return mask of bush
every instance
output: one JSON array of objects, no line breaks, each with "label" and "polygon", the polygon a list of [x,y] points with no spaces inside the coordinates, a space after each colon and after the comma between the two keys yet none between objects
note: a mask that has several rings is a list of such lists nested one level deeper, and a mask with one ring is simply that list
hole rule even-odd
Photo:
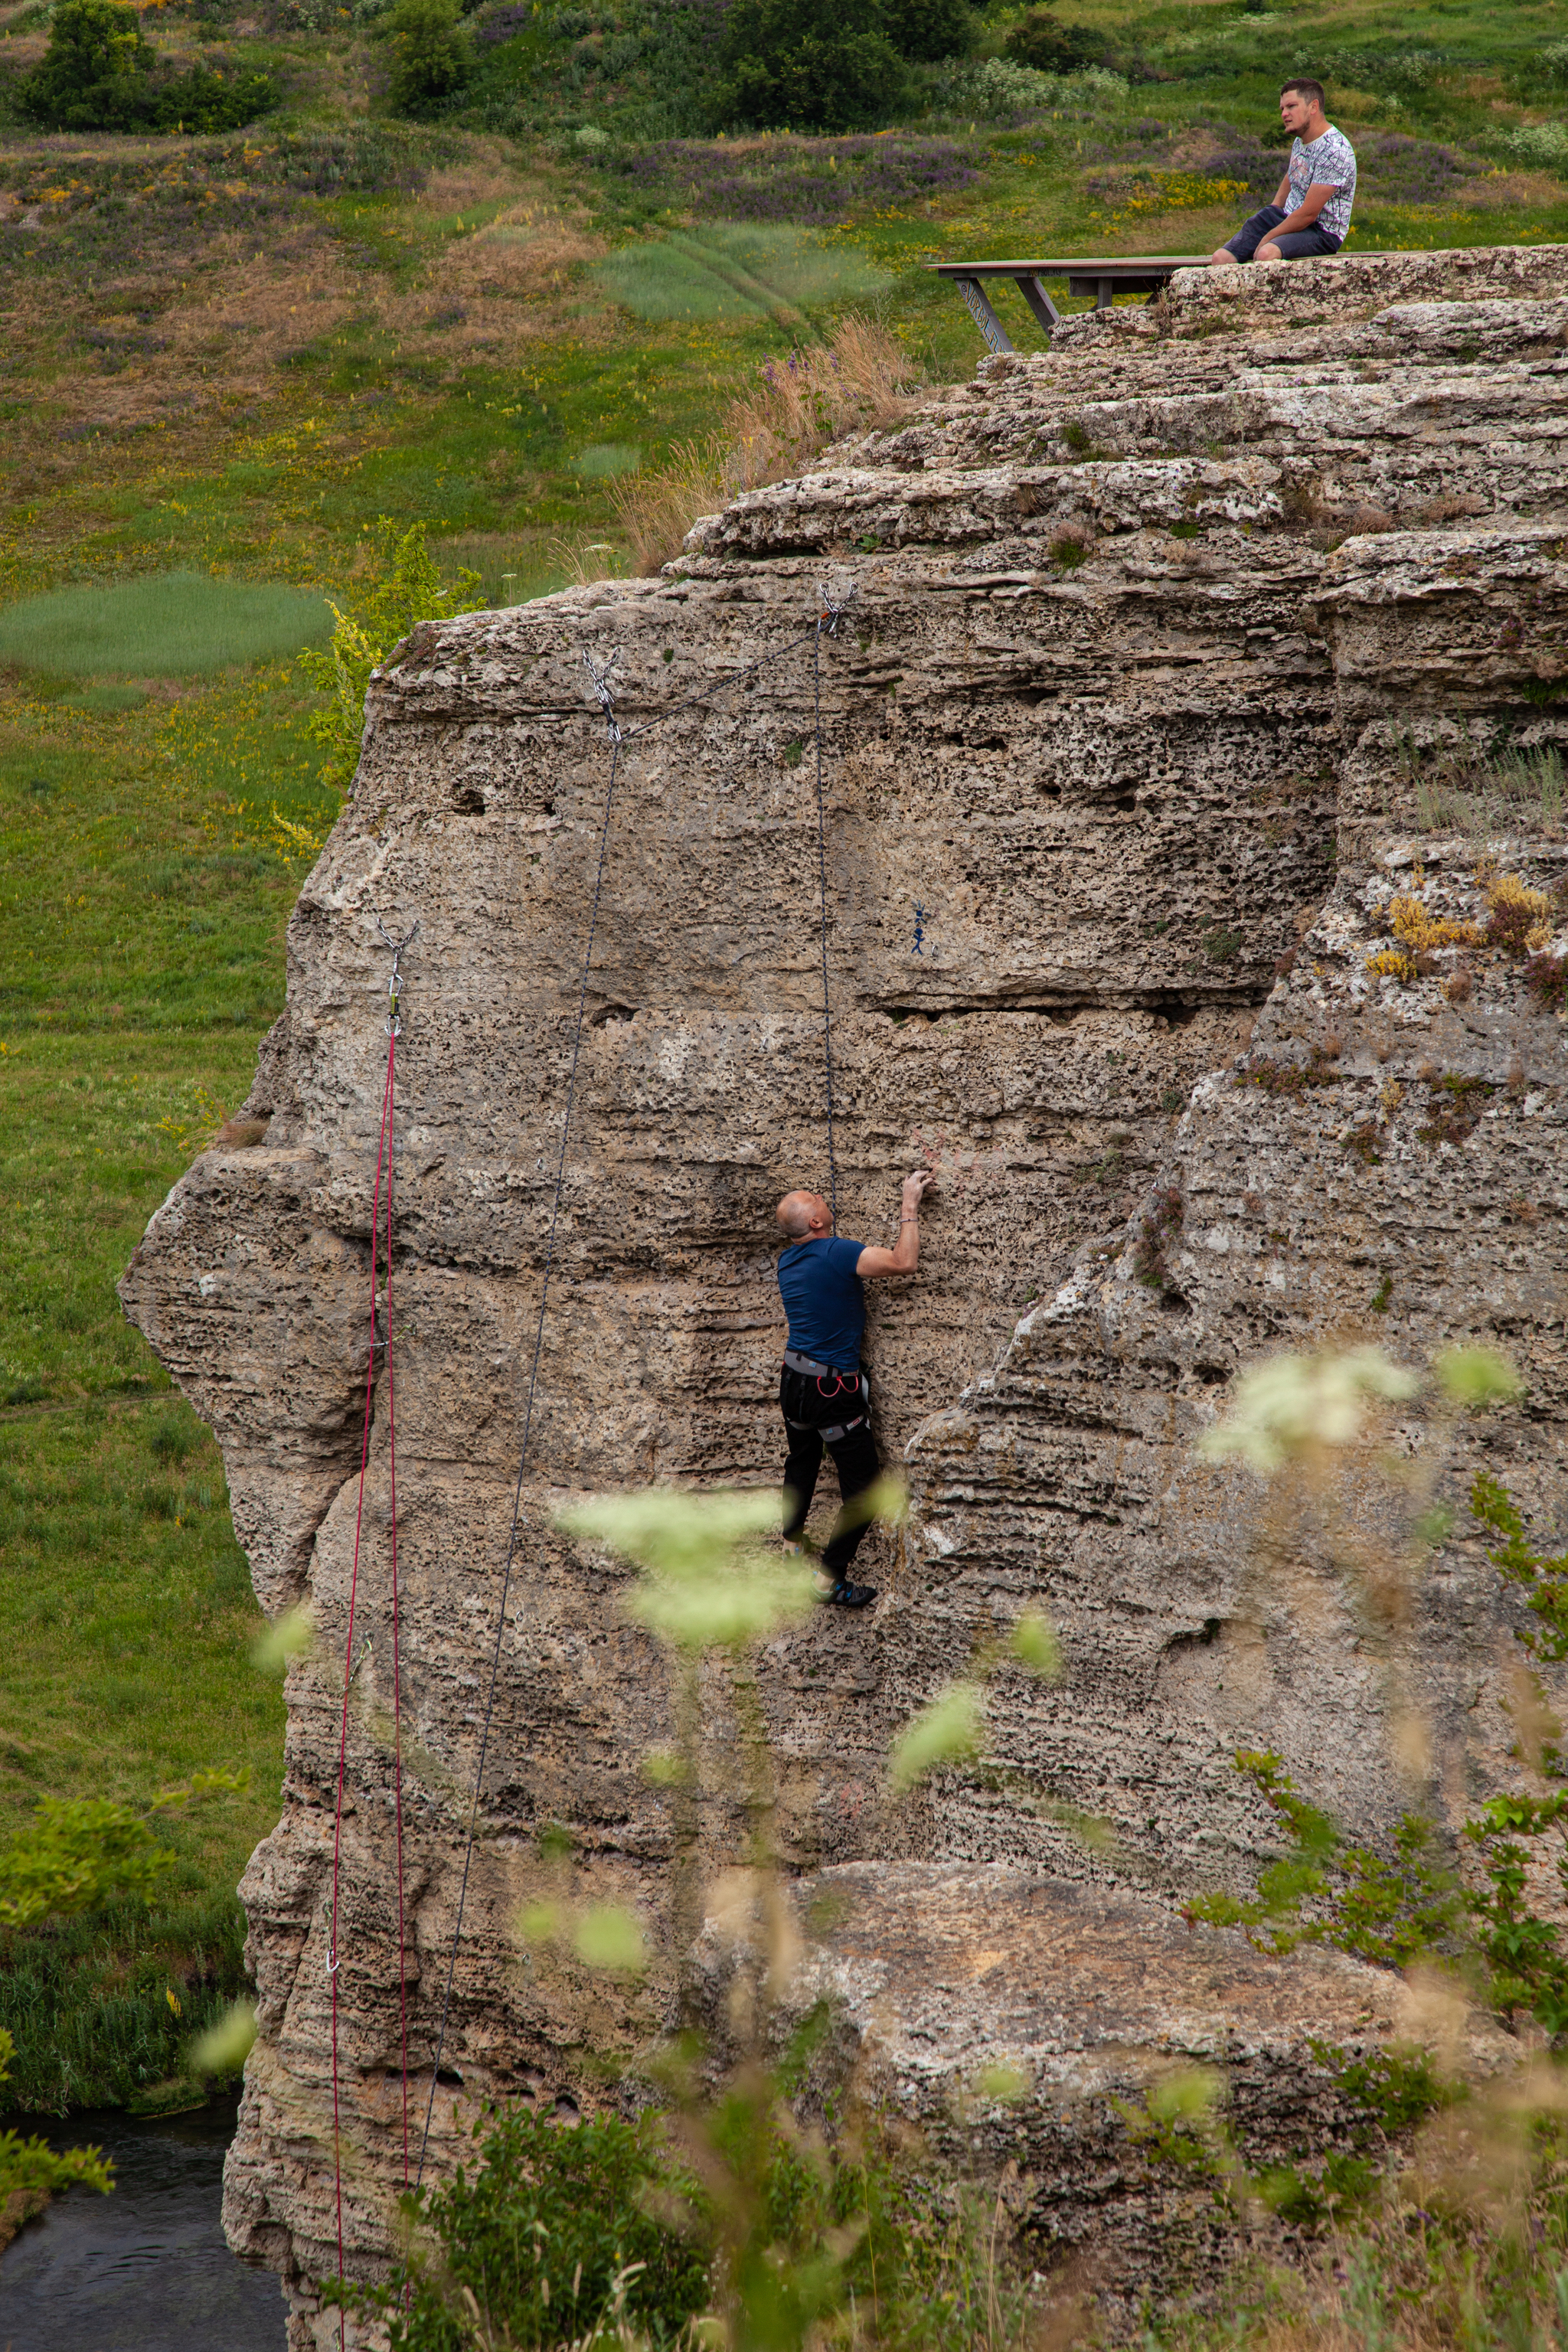
[{"label": "bush", "polygon": [[1125,99],[1130,86],[1122,77],[1100,68],[1082,68],[1068,77],[1037,71],[1008,58],[988,58],[979,64],[962,62],[950,65],[932,77],[932,103],[942,110],[1004,122],[1061,107],[1089,109]]},{"label": "bush", "polygon": [[115,0],[60,0],[52,17],[47,52],[32,74],[24,79],[17,95],[24,111],[34,120],[59,131],[131,128],[144,100],[155,54],[145,39],[136,10]]},{"label": "bush", "polygon": [[129,130],[213,133],[239,128],[275,104],[277,91],[267,75],[253,73],[229,79],[202,66],[181,75],[159,75],[157,53],[145,39],[136,10],[115,0],[60,0],[52,17],[49,46],[40,64],[18,87],[18,102],[29,118],[55,131]]},{"label": "bush", "polygon": [[894,45],[905,58],[919,62],[931,62],[971,53],[977,39],[977,21],[964,0],[887,0],[886,14],[887,30]]},{"label": "bush", "polygon": [[1084,25],[1062,25],[1048,8],[1031,8],[1007,34],[1004,46],[1007,57],[1019,65],[1039,73],[1067,74],[1082,66],[1105,62],[1106,45],[1103,37]]},{"label": "bush", "polygon": [[200,135],[236,130],[270,110],[277,100],[277,89],[266,74],[248,73],[227,79],[208,68],[198,67],[157,85],[151,90],[142,121],[154,131]]},{"label": "bush", "polygon": [[1568,124],[1560,120],[1539,124],[1523,126],[1506,134],[1504,143],[1510,153],[1525,163],[1568,176]]},{"label": "bush", "polygon": [[834,133],[855,130],[897,109],[909,86],[905,65],[889,35],[889,18],[877,0],[736,0],[729,14],[720,63],[720,79],[708,104],[713,128],[746,127],[815,130]]},{"label": "bush", "polygon": [[708,2303],[710,2256],[703,2246],[642,2210],[641,2196],[657,2185],[668,2189],[668,2168],[649,2137],[612,2117],[595,2118],[570,2129],[517,2105],[493,2110],[474,2127],[481,2163],[471,2180],[461,2168],[450,2184],[412,2201],[439,2242],[444,2259],[428,2273],[415,2271],[405,2302],[403,2281],[384,2292],[395,2352],[458,2352],[474,2340],[464,2313],[452,2308],[467,2289],[484,2314],[486,2331],[513,2346],[529,2347],[588,2338],[616,2302],[616,2280],[630,2265],[643,2265],[624,2288],[626,2315],[654,2347],[671,2344]]},{"label": "bush", "polygon": [[331,698],[308,722],[309,732],[324,751],[321,782],[346,790],[358,763],[369,675],[424,621],[449,617],[453,611],[473,610],[479,575],[461,568],[451,589],[444,586],[426,542],[426,525],[420,521],[402,534],[389,519],[382,517],[368,548],[370,581],[362,592],[356,614],[347,614],[327,600],[335,623],[330,653],[306,648],[300,654],[300,670]]},{"label": "bush", "polygon": [[393,47],[395,60],[391,95],[395,105],[404,113],[421,113],[455,96],[466,85],[473,67],[472,41],[463,24],[458,0],[399,0],[385,20]]}]

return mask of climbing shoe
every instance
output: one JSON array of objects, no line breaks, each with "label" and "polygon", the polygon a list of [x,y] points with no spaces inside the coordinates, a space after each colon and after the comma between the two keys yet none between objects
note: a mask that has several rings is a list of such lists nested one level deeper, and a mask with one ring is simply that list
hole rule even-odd
[{"label": "climbing shoe", "polygon": [[877,1597],[877,1588],[855,1583],[846,1578],[826,1588],[819,1587],[817,1598],[825,1604],[857,1610],[866,1607]]}]

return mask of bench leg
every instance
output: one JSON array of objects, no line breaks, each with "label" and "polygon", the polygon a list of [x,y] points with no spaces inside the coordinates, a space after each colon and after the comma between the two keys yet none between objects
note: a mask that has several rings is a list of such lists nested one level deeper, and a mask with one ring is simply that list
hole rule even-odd
[{"label": "bench leg", "polygon": [[1048,341],[1055,324],[1059,323],[1060,315],[1040,280],[1036,276],[1019,275],[1015,281],[1026,305]]},{"label": "bench leg", "polygon": [[1107,310],[1112,306],[1114,296],[1114,281],[1100,278],[1098,282],[1095,306],[1097,311]]},{"label": "bench leg", "polygon": [[990,350],[996,353],[1010,353],[1015,349],[985,296],[977,278],[961,278],[954,280],[959,291]]}]

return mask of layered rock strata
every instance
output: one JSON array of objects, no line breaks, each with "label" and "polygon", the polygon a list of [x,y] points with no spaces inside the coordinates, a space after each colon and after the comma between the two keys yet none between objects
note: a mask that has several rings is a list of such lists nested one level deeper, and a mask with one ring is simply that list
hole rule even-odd
[{"label": "layered rock strata", "polygon": [[[1556,750],[1564,652],[1568,252],[1559,247],[1255,268],[1068,324],[1044,356],[992,362],[801,480],[758,490],[694,531],[658,580],[611,583],[420,629],[374,682],[353,797],[303,891],[289,930],[288,1003],[244,1113],[264,1138],[205,1154],[157,1213],[122,1290],[225,1450],[237,1524],[267,1608],[309,1604],[317,1648],[289,1670],[287,1779],[246,1883],[262,2038],[249,2069],[226,2216],[235,2242],[272,2261],[300,2347],[334,2336],[311,2283],[334,2266],[326,1958],[339,1710],[368,1339],[369,1229],[388,961],[378,930],[421,929],[405,961],[399,1051],[395,1341],[408,1937],[400,1964],[389,1838],[391,1695],[385,1379],[376,1381],[347,1784],[339,1997],[349,2146],[347,2254],[374,2269],[400,2168],[399,1974],[423,2118],[463,1862],[558,1167],[564,1170],[496,1700],[430,2161],[449,2163],[473,2103],[506,2092],[602,2096],[606,2053],[626,2057],[668,2014],[670,1823],[641,1767],[669,1738],[658,1654],[618,1608],[622,1572],[555,1528],[563,1501],[647,1481],[763,1484],[778,1474],[772,1203],[828,1178],[816,744],[820,709],[835,1137],[841,1227],[890,1234],[899,1177],[918,1160],[940,1184],[918,1280],[876,1298],[869,1352],[882,1444],[915,1493],[910,1529],[871,1539],[883,1599],[859,1622],[826,1614],[768,1646],[761,1685],[780,1761],[780,1834],[801,1874],[851,1873],[855,1904],[812,1964],[922,2113],[943,2112],[981,2052],[1016,2056],[1042,2242],[1088,2236],[1121,2284],[1158,2265],[1147,2188],[1107,2104],[1193,2051],[1235,2058],[1260,2147],[1330,2128],[1308,2044],[1396,2024],[1390,1979],[1345,1960],[1314,1977],[1255,1961],[1234,1934],[1170,1924],[1197,1888],[1247,1890],[1279,1824],[1231,1766],[1241,1744],[1279,1750],[1305,1790],[1375,1838],[1413,1801],[1451,1825],[1516,1769],[1503,1701],[1512,1605],[1462,1512],[1415,1601],[1402,1665],[1366,1613],[1364,1575],[1304,1535],[1282,1547],[1247,1475],[1198,1465],[1193,1446],[1239,1367],[1284,1348],[1376,1341],[1413,1364],[1457,1338],[1500,1346],[1526,1382],[1492,1417],[1438,1430],[1415,1408],[1393,1433],[1449,1502],[1478,1462],[1504,1469],[1521,1502],[1549,1520],[1559,1486],[1565,1067],[1560,1027],[1516,958],[1447,947],[1388,975],[1392,900],[1415,897],[1435,919],[1486,925],[1489,877],[1506,870],[1555,904],[1565,865]],[[1068,1671],[996,1684],[984,1765],[896,1808],[886,1798],[888,1739],[1024,1603],[1060,1626]],[[641,1990],[525,1951],[517,1905],[557,1865],[541,1859],[540,1832],[566,1824],[579,1892],[637,1906],[659,1953]],[[615,661],[616,770],[584,663]],[[1016,1990],[1037,1948],[1050,1962],[1049,2031]],[[716,1785],[734,1733],[721,1677],[705,1728]],[[948,1956],[934,1990],[925,1961],[902,1965],[912,1916]],[[1109,1954],[1142,1987],[1105,2025]],[[822,596],[846,606],[835,635],[813,636]],[[706,1825],[720,1861],[732,1832],[717,1801]]]}]

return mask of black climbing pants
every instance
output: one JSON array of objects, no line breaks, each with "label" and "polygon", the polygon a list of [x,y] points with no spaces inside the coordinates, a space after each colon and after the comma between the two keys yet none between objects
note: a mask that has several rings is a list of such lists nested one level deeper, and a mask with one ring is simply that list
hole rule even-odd
[{"label": "black climbing pants", "polygon": [[[868,1388],[862,1375],[858,1398],[839,1390],[825,1398],[816,1381],[785,1367],[781,1369],[780,1404],[786,1424],[788,1450],[784,1476],[785,1540],[798,1540],[804,1529],[818,1476],[825,1444],[834,1459],[842,1507],[822,1556],[822,1567],[837,1582],[844,1579],[870,1523],[867,1517],[851,1507],[879,1478],[880,1466],[870,1426]],[[824,1434],[832,1428],[842,1434]]]}]

